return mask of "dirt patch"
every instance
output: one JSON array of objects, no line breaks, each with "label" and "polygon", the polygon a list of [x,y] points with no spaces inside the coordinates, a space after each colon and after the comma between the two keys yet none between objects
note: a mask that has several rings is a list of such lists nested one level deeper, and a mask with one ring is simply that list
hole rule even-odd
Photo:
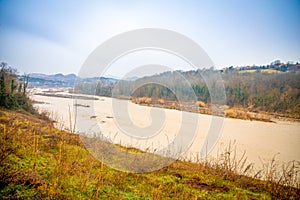
[{"label": "dirt patch", "polygon": [[205,183],[200,180],[200,178],[195,177],[190,179],[187,181],[187,185],[188,183],[192,188],[200,190],[204,190],[218,192],[228,192],[229,190],[229,188],[224,185],[218,185],[214,183],[210,184]]},{"label": "dirt patch", "polygon": [[47,181],[43,180],[36,172],[29,170],[12,170],[2,175],[1,179],[3,184],[13,183],[16,184],[22,184],[26,185],[37,186],[45,184],[48,184]]}]

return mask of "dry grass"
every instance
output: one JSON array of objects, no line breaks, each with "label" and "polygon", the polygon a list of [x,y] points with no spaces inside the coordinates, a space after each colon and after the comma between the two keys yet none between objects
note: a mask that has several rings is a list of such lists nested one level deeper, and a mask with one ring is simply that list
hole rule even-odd
[{"label": "dry grass", "polygon": [[[276,171],[275,165],[269,162],[257,177],[266,179],[263,181],[237,173],[251,174],[251,166],[245,164],[245,157],[237,158],[234,148],[228,147],[220,156],[218,162],[207,162],[203,164],[177,161],[169,166],[150,173],[136,174],[116,171],[93,157],[83,146],[78,135],[55,129],[51,121],[37,118],[36,116],[9,111],[1,110],[0,115],[0,193],[1,199],[269,199],[273,198],[282,199],[295,199],[299,197],[298,171],[299,163],[292,162],[282,168],[282,172]],[[134,148],[129,150],[131,152],[135,152]]]},{"label": "dry grass", "polygon": [[242,156],[237,156],[235,141],[234,142],[230,142],[228,146],[226,146],[224,150],[220,152],[218,157],[214,160],[208,159],[202,162],[205,167],[205,169],[214,174],[223,178],[246,186],[250,188],[255,188],[255,190],[264,190],[269,191],[272,197],[278,199],[297,199],[300,195],[300,162],[296,161],[291,161],[287,163],[280,166],[276,161],[276,154],[271,161],[264,163],[261,169],[257,171],[253,163],[247,162],[246,152],[243,152]]},{"label": "dry grass", "polygon": [[226,117],[233,118],[248,120],[252,120],[268,122],[272,122],[271,116],[267,114],[258,113],[250,112],[245,109],[239,108],[228,108],[230,109],[226,109]]},{"label": "dry grass", "polygon": [[165,102],[164,99],[158,99],[158,103],[162,105],[166,103]]},{"label": "dry grass", "polygon": [[197,101],[198,106],[204,108],[208,106],[204,103],[206,102],[201,101]]},{"label": "dry grass", "polygon": [[152,103],[152,99],[148,97],[141,97],[139,98],[131,98],[131,99],[134,103],[141,104],[151,104]]}]

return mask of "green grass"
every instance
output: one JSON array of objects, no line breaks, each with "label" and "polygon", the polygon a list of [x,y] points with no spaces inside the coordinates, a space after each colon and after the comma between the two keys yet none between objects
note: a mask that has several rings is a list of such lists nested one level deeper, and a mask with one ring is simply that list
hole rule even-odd
[{"label": "green grass", "polygon": [[[95,159],[83,145],[77,135],[55,129],[50,121],[44,120],[31,115],[4,110],[0,110],[0,131],[1,135],[0,170],[0,199],[7,199],[250,199],[297,198],[300,190],[290,187],[287,195],[281,191],[288,188],[280,185],[275,193],[271,183],[257,180],[232,173],[227,173],[216,167],[209,167],[199,164],[177,161],[169,166],[153,172],[139,174],[117,171]],[[130,152],[142,153],[131,148]],[[121,150],[126,150],[123,146]]]}]

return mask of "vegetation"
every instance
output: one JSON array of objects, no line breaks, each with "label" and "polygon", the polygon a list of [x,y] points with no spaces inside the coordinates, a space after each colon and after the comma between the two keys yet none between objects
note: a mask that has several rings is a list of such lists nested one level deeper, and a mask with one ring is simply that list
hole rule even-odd
[{"label": "vegetation", "polygon": [[[31,103],[26,96],[27,76],[20,80],[16,74],[16,70],[2,63],[1,68],[1,93],[0,128],[0,199],[7,199],[270,199],[274,198],[281,199],[297,199],[300,194],[299,175],[299,162],[291,162],[286,165],[282,166],[282,171],[278,171],[274,159],[257,173],[253,174],[253,164],[246,165],[246,157],[237,158],[234,150],[229,146],[216,161],[204,161],[196,163],[177,161],[170,165],[154,172],[141,174],[118,171],[111,168],[93,157],[83,145],[78,135],[54,128],[53,123],[46,115],[31,114]],[[121,150],[141,154],[147,154],[136,149],[114,145]],[[162,106],[166,103],[165,99],[159,98],[156,102]],[[152,102],[151,98],[143,97],[141,102],[146,103]],[[198,101],[199,107],[205,107],[205,102]]]},{"label": "vegetation", "polygon": [[239,169],[247,174],[252,165],[244,166],[243,159],[234,158],[233,150],[228,149],[223,153],[218,162],[207,162],[203,164],[177,161],[165,168],[150,173],[138,174],[117,171],[95,159],[81,143],[78,135],[55,129],[51,121],[38,118],[30,114],[19,113],[15,111],[0,110],[0,195],[1,199],[274,199],[297,199],[300,194],[297,172],[299,165],[294,162],[284,167],[283,173],[279,176],[277,171],[273,168],[272,164],[260,173],[264,181],[236,174]]},{"label": "vegetation", "polygon": [[285,114],[298,118],[300,117],[300,73],[290,73],[272,74],[266,73],[242,74],[238,74],[233,72],[231,73],[223,74],[223,79],[225,82],[225,87],[227,99],[227,104],[231,107],[240,107],[247,108],[252,111],[263,111],[273,113],[280,113]]},{"label": "vegetation", "polygon": [[[92,94],[104,96],[112,96],[120,98],[130,98],[137,103],[143,103],[153,106],[159,106],[158,100],[166,102],[165,108],[184,109],[179,107],[178,102],[182,103],[186,101],[194,101],[195,94],[200,108],[199,113],[211,114],[211,96],[213,95],[218,99],[226,99],[226,102],[220,102],[221,106],[225,106],[228,110],[227,115],[230,117],[248,119],[254,119],[259,118],[254,113],[270,114],[277,116],[288,117],[300,119],[300,73],[296,71],[283,72],[274,70],[279,73],[271,73],[273,69],[268,69],[256,70],[252,73],[248,73],[247,70],[225,70],[221,72],[212,69],[208,70],[202,70],[183,72],[179,71],[175,72],[165,72],[160,74],[131,81],[120,80],[119,82],[109,82],[102,80],[95,83],[79,83],[76,87],[77,91]],[[214,79],[209,80],[210,88],[204,78],[218,76],[218,73],[222,80]],[[224,88],[217,86],[221,80],[224,84]],[[222,94],[223,88],[225,91],[226,98]],[[191,85],[185,84],[186,79]],[[148,97],[147,104],[143,101]],[[246,112],[253,112],[251,115]],[[177,99],[179,95],[182,99]],[[192,88],[194,93],[189,89]]]},{"label": "vegetation", "polygon": [[[222,73],[221,76],[224,82],[227,104],[231,108],[241,108],[246,109],[249,111],[258,112],[279,113],[291,117],[300,118],[300,73],[289,73],[273,74],[257,72],[258,73],[245,73],[241,74],[235,71],[226,73]],[[208,73],[201,71],[190,71],[188,72],[182,72],[182,74],[192,85],[192,87],[197,97],[197,100],[209,105],[211,104],[211,93],[220,93],[214,90],[213,86],[209,89],[206,83],[202,77],[203,74]],[[147,84],[135,91],[134,96],[139,97],[154,97],[172,100],[176,100],[174,93],[170,92],[168,88],[152,84]],[[172,80],[173,73],[164,73],[155,78],[160,79],[169,80],[178,85],[178,80]],[[176,92],[178,93],[186,91],[186,88],[181,88]],[[148,78],[147,82],[156,82],[154,78]],[[219,72],[211,72],[215,74]],[[181,95],[186,96],[186,94],[182,94]]]},{"label": "vegetation", "polygon": [[29,76],[27,75],[20,77],[17,74],[17,70],[14,68],[7,65],[9,64],[1,62],[0,67],[0,107],[6,108],[9,109],[19,109],[31,112],[35,112],[34,111],[26,92],[28,85]]}]

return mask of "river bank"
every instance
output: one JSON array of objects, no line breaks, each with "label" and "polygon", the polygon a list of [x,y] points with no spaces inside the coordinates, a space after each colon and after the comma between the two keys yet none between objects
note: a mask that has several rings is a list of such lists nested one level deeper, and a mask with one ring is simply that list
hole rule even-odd
[{"label": "river bank", "polygon": [[196,102],[197,107],[193,106],[188,102],[181,102],[181,105],[178,101],[174,101],[159,99],[154,99],[146,97],[136,98],[133,97],[129,99],[134,103],[141,105],[153,107],[172,109],[198,113],[202,114],[223,116],[228,118],[259,121],[268,122],[276,122],[280,121],[291,122],[300,122],[300,119],[295,116],[291,118],[291,114],[275,113],[269,113],[261,111],[257,111],[253,112],[248,109],[235,107],[223,106],[216,106],[212,107],[208,105],[201,101]]},{"label": "river bank", "polygon": [[271,176],[267,181],[263,181],[249,177],[237,175],[229,167],[230,162],[226,165],[212,166],[188,162],[176,161],[167,167],[151,172],[138,174],[115,170],[105,163],[91,155],[82,144],[78,134],[74,134],[54,128],[51,121],[43,119],[36,115],[0,109],[1,132],[0,139],[2,146],[0,167],[0,196],[4,199],[196,199],[297,199],[300,190],[294,186],[293,177],[297,174],[293,173],[286,179],[282,179],[279,183],[273,181]]}]

